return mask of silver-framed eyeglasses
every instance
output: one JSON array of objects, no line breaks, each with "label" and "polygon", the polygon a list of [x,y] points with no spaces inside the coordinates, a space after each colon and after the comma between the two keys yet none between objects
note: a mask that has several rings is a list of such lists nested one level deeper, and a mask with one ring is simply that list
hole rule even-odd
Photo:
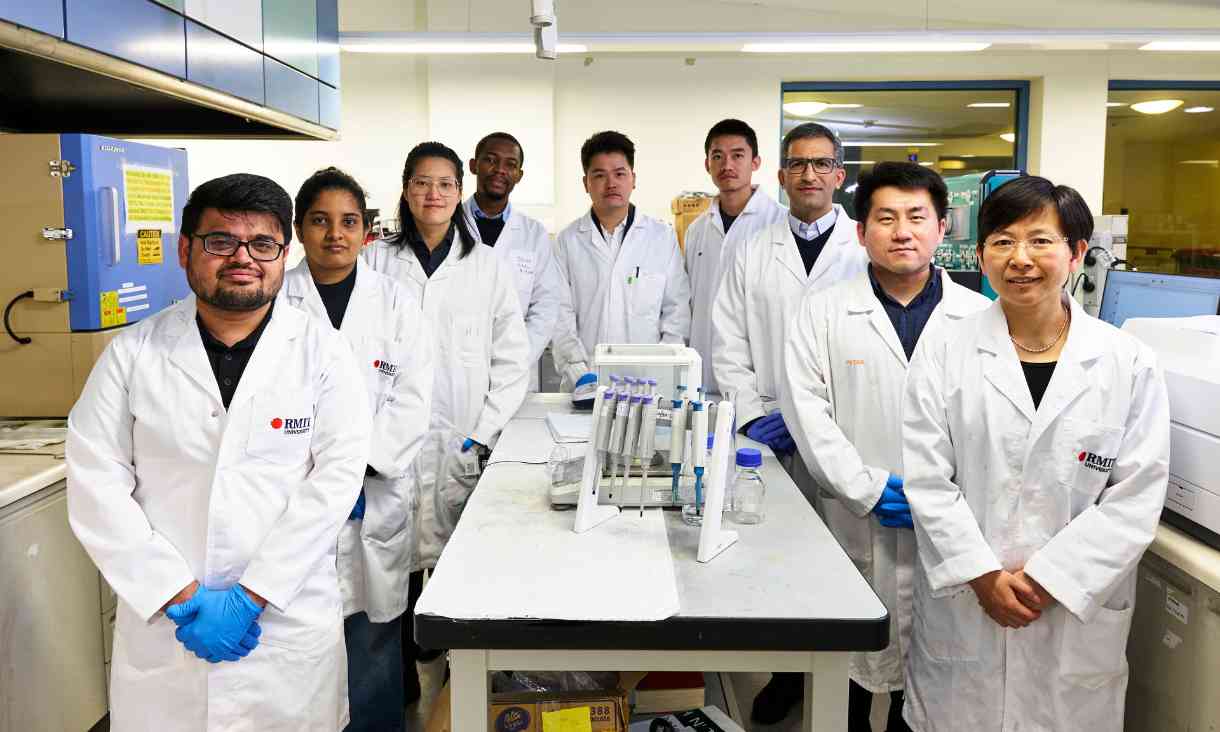
[{"label": "silver-framed eyeglasses", "polygon": [[807,167],[812,166],[815,172],[821,174],[827,174],[833,171],[839,164],[835,158],[820,157],[816,158],[808,158],[788,157],[783,159],[783,166],[789,174],[796,175],[800,175],[804,173]]},{"label": "silver-framed eyeglasses", "polygon": [[1024,240],[1018,240],[1006,237],[1002,237],[985,242],[984,249],[999,254],[1012,254],[1022,245],[1028,251],[1035,254],[1045,254],[1057,245],[1068,241],[1068,237],[1037,236]]},{"label": "silver-framed eyeglasses", "polygon": [[458,195],[460,188],[456,179],[451,177],[434,178],[423,176],[415,176],[408,179],[409,192],[416,195],[426,195],[430,190],[435,190],[442,196],[448,198]]},{"label": "silver-framed eyeglasses", "polygon": [[192,237],[202,239],[204,251],[212,255],[227,257],[234,255],[240,247],[245,246],[250,257],[257,261],[268,262],[278,260],[286,245],[269,237],[257,237],[249,241],[243,240],[229,234],[221,232],[196,234]]}]

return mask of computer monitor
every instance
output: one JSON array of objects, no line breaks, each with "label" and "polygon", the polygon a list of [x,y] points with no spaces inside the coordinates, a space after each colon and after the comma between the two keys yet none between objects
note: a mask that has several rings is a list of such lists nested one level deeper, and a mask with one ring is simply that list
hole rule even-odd
[{"label": "computer monitor", "polygon": [[1100,319],[1119,327],[1130,317],[1183,317],[1220,314],[1220,278],[1215,278],[1124,270],[1112,270],[1107,273],[1099,314]]}]

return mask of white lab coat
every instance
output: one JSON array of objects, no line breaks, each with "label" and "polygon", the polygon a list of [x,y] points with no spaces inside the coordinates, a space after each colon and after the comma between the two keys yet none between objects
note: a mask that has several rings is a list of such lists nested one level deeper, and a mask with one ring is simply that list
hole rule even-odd
[{"label": "white lab coat", "polygon": [[[559,318],[560,300],[564,284],[555,262],[553,245],[546,229],[540,222],[514,209],[510,213],[502,231],[492,249],[512,271],[529,339],[530,350],[529,355],[530,372],[529,391],[537,391],[539,387],[538,364],[544,350],[550,342]],[[472,207],[473,198],[469,198],[463,204],[470,230],[476,239],[480,238]]]},{"label": "white lab coat", "polygon": [[460,257],[461,242],[456,233],[451,252],[429,279],[411,248],[381,240],[365,248],[363,255],[372,268],[402,283],[423,306],[424,316],[432,328],[436,356],[431,418],[427,437],[414,465],[420,519],[412,570],[433,568],[478,480],[474,449],[461,453],[460,448],[466,438],[493,447],[502,428],[522,404],[528,385],[529,342],[521,312],[513,274],[486,244],[477,244],[466,257]]},{"label": "white lab coat", "polygon": [[[338,568],[345,617],[363,611],[372,622],[388,622],[405,613],[411,554],[417,529],[417,492],[408,471],[423,443],[430,413],[433,378],[433,346],[431,333],[418,302],[402,286],[357,259],[356,280],[340,328],[351,347],[364,379],[373,425],[368,463],[378,475],[363,478],[366,506],[364,520],[348,520],[339,533]],[[280,298],[329,325],[329,317],[305,259],[286,274]]]},{"label": "white lab coat", "polygon": [[713,362],[716,379],[723,395],[734,395],[737,425],[743,425],[778,408],[786,328],[804,294],[826,288],[865,272],[868,264],[867,252],[859,243],[855,223],[841,206],[835,204],[838,216],[830,237],[808,276],[786,216],[760,231],[749,241],[736,248],[713,306]]},{"label": "white lab coat", "polygon": [[606,243],[588,212],[565,228],[559,235],[556,246],[556,261],[568,290],[561,300],[560,317],[552,348],[557,371],[564,377],[564,387],[569,390],[580,374],[589,370],[596,345],[607,343],[627,344],[686,343],[690,332],[690,288],[674,230],[672,226],[638,212],[616,255]]},{"label": "white lab coat", "polygon": [[[903,689],[904,663],[911,638],[912,586],[915,540],[911,530],[882,527],[872,512],[891,473],[902,476],[901,406],[908,364],[906,354],[886,310],[875,294],[867,272],[803,299],[788,331],[784,357],[781,410],[805,463],[821,490],[821,513],[828,527],[885,604],[890,614],[890,643],[883,651],[851,653],[848,672],[853,680],[875,694]],[[936,275],[942,278],[942,296],[920,336],[930,337],[942,327],[987,307],[990,300],[954,283],[942,269]]]},{"label": "white lab coat", "polygon": [[[1036,412],[999,304],[921,340],[911,365],[903,408],[905,489],[914,515],[918,553],[915,583],[915,625],[909,663],[904,715],[915,731],[1121,730],[1128,673],[1125,651],[1133,610],[1137,564],[1155,534],[1166,492],[1169,454],[1169,411],[1166,387],[1152,351],[1136,339],[1092,317],[1072,299],[1070,331],[1047,390]],[[984,614],[967,582],[988,572],[1023,568],[1059,602],[1023,630],[1004,629]]]},{"label": "white lab coat", "polygon": [[691,289],[692,315],[690,346],[698,351],[702,359],[704,388],[709,392],[720,393],[714,375],[712,326],[714,301],[723,278],[726,264],[732,261],[733,251],[741,244],[748,241],[762,229],[787,217],[787,210],[756,186],[746,206],[735,220],[726,237],[718,198],[690,224],[685,233],[685,261]]},{"label": "white lab coat", "polygon": [[[111,728],[176,732],[255,730],[334,732],[347,724],[347,684],[341,601],[335,567],[337,535],[358,494],[368,455],[370,415],[360,376],[348,346],[338,334],[294,308],[277,306],[244,372],[227,412],[195,321],[194,295],[116,336],[94,368],[70,416],[66,451],[69,519],[74,532],[119,598],[111,676]],[[192,655],[175,638],[175,625],[159,609],[193,579],[214,590],[240,583],[267,599],[259,646],[241,661],[211,664]]]}]

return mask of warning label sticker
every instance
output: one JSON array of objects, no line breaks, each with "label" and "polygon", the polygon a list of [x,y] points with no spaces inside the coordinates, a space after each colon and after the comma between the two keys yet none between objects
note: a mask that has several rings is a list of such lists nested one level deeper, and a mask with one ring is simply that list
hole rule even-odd
[{"label": "warning label sticker", "polygon": [[138,229],[137,234],[137,245],[138,263],[142,265],[159,264],[163,263],[162,231],[158,229]]},{"label": "warning label sticker", "polygon": [[153,229],[172,230],[174,209],[173,190],[173,175],[172,170],[142,167],[125,166],[123,171],[124,179],[124,200],[127,214],[126,233],[135,233],[140,229]]},{"label": "warning label sticker", "polygon": [[100,295],[100,316],[102,328],[108,328],[126,324],[127,320],[127,309],[119,304],[119,293],[115,291],[102,291]]}]

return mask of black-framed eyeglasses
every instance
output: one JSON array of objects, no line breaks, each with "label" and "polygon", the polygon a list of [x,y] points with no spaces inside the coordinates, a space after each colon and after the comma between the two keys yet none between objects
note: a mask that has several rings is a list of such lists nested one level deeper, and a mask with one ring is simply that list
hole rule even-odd
[{"label": "black-framed eyeglasses", "polygon": [[234,255],[240,247],[245,246],[250,257],[257,261],[268,262],[278,260],[286,245],[268,237],[257,237],[249,241],[241,240],[227,233],[209,233],[201,235],[196,234],[191,237],[202,239],[204,251],[212,255],[228,257]]},{"label": "black-framed eyeglasses", "polygon": [[818,157],[820,158],[799,158],[789,157],[783,159],[783,166],[789,174],[798,175],[803,174],[808,166],[812,166],[815,173],[826,174],[832,172],[839,164],[835,158]]}]

